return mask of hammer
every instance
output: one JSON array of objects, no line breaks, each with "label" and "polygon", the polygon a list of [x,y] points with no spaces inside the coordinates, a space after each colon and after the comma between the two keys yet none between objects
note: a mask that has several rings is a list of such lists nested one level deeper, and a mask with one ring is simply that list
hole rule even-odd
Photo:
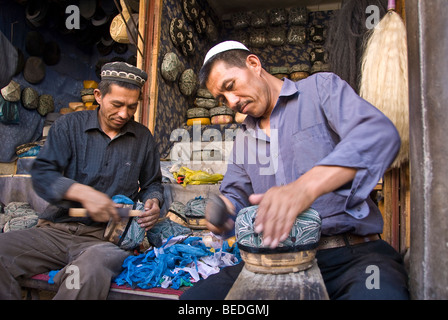
[{"label": "hammer", "polygon": [[[130,208],[116,208],[117,211],[120,218],[125,218],[139,216],[142,212],[143,211],[137,210],[133,210]],[[87,211],[85,208],[70,208],[69,211],[69,215],[72,217],[86,217],[88,216]]]}]

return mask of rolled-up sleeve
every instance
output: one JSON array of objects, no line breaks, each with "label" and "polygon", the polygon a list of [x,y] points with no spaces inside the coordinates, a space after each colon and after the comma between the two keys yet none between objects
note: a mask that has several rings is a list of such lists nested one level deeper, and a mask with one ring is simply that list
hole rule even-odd
[{"label": "rolled-up sleeve", "polygon": [[327,165],[357,168],[357,172],[350,188],[341,188],[335,192],[347,197],[345,211],[356,218],[361,219],[369,215],[369,208],[365,201],[374,187],[378,182],[395,158],[400,148],[400,137],[393,123],[379,110],[357,95],[349,85],[334,74],[329,73],[316,78],[316,84],[322,108],[329,125],[339,136],[340,140],[333,151],[315,165]]}]

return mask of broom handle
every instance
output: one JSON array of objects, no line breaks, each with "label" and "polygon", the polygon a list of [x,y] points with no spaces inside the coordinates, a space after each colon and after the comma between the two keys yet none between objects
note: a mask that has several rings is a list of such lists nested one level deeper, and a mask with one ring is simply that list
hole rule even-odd
[{"label": "broom handle", "polygon": [[388,11],[391,10],[395,10],[396,8],[396,1],[394,0],[388,0]]}]

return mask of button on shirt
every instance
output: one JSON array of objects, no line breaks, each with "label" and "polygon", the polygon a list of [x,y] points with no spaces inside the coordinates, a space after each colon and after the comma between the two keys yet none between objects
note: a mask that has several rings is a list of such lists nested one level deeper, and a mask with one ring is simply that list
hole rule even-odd
[{"label": "button on shirt", "polygon": [[236,137],[233,149],[229,159],[227,171],[220,188],[221,192],[231,200],[237,211],[251,205],[247,198],[254,193],[265,193],[270,187],[288,184],[296,180],[313,167],[319,165],[339,166],[356,168],[357,172],[353,181],[335,191],[319,197],[312,205],[322,216],[322,235],[332,235],[347,232],[363,235],[382,232],[383,222],[380,211],[369,196],[372,190],[394,159],[400,147],[400,140],[397,130],[389,119],[377,109],[357,95],[347,83],[333,73],[318,73],[296,83],[285,79],[277,102],[270,116],[270,137],[258,126],[258,119],[247,117]]},{"label": "button on shirt", "polygon": [[88,224],[93,222],[88,218],[72,218],[67,215],[67,207],[78,206],[80,204],[63,200],[63,196],[71,185],[76,182],[87,185],[110,196],[121,194],[131,198],[135,203],[138,199],[143,202],[151,198],[157,198],[162,205],[163,199],[163,188],[161,182],[160,159],[153,136],[146,127],[132,120],[127,123],[116,137],[110,139],[101,129],[98,120],[98,110],[67,113],[52,124],[45,144],[33,164],[31,172],[33,184],[36,193],[51,204],[39,217],[56,222],[78,221]]}]

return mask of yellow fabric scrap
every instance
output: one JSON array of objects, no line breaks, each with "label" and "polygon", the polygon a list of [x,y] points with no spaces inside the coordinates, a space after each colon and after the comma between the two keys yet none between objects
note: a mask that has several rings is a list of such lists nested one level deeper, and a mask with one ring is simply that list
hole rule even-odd
[{"label": "yellow fabric scrap", "polygon": [[186,167],[181,167],[178,171],[173,173],[175,180],[180,175],[185,176],[182,184],[184,187],[188,184],[195,185],[203,184],[216,183],[223,179],[223,175],[218,173],[210,174],[201,170],[197,170],[195,171],[190,169]]}]

